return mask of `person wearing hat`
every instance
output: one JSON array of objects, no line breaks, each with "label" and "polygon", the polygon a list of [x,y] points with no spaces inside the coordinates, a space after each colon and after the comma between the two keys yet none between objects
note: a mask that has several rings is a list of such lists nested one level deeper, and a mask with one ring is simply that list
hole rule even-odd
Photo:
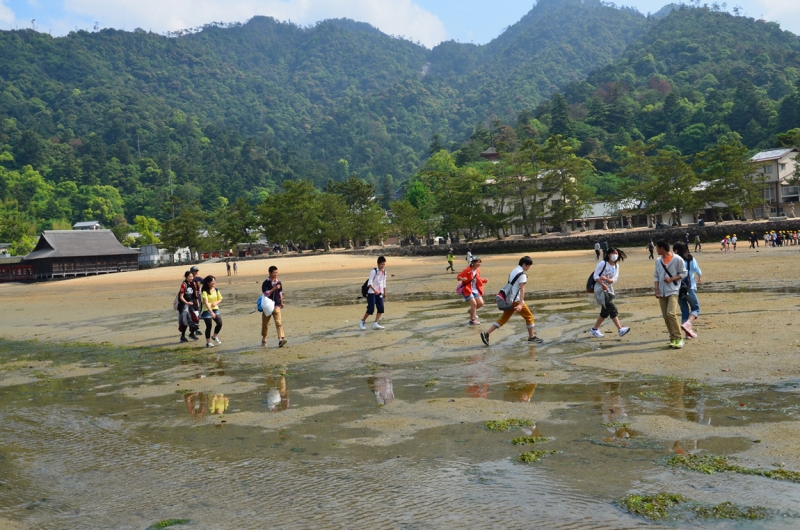
[{"label": "person wearing hat", "polygon": [[736,251],[737,243],[738,239],[736,234],[734,233],[730,241],[733,247],[733,250]]},{"label": "person wearing hat", "polygon": [[524,300],[525,296],[527,280],[527,273],[532,265],[532,259],[528,256],[524,256],[519,261],[519,265],[510,272],[508,282],[512,284],[512,290],[508,294],[513,301],[513,307],[504,311],[499,319],[491,325],[487,331],[481,333],[481,340],[487,346],[489,346],[489,338],[491,333],[504,325],[510,319],[513,314],[517,313],[525,320],[528,333],[528,342],[536,344],[542,344],[543,340],[535,335],[534,326],[534,317]]},{"label": "person wearing hat", "polygon": [[751,232],[749,238],[749,244],[750,242],[749,248],[751,249],[755,248],[758,244],[758,237],[753,233],[755,232]]},{"label": "person wearing hat", "polygon": [[453,248],[450,248],[447,254],[446,258],[449,264],[445,271],[450,271],[454,274],[454,261]]},{"label": "person wearing hat", "polygon": [[483,286],[488,280],[481,278],[479,269],[482,262],[480,256],[472,256],[469,266],[462,271],[456,278],[461,282],[459,287],[464,298],[470,305],[469,315],[470,315],[469,325],[479,325],[476,312],[484,305],[483,294]]}]

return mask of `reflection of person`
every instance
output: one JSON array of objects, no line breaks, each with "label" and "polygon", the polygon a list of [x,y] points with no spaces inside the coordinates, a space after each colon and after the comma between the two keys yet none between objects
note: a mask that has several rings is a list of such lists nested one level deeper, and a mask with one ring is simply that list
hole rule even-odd
[{"label": "reflection of person", "polygon": [[289,406],[289,392],[287,386],[285,376],[279,376],[277,383],[271,375],[267,379],[267,385],[268,389],[266,393],[266,403],[269,410],[275,412],[287,410]]},{"label": "reflection of person", "polygon": [[283,294],[282,283],[278,278],[278,268],[275,266],[269,266],[269,277],[263,282],[261,287],[263,294],[274,302],[274,309],[271,315],[262,314],[262,322],[261,333],[262,339],[261,344],[266,345],[270,319],[274,319],[278,340],[278,346],[282,347],[288,342],[285,338],[282,323]]},{"label": "reflection of person", "polygon": [[200,393],[194,392],[196,393],[187,394],[184,399],[189,414],[195,416],[201,417],[208,412],[206,394],[201,392]]},{"label": "reflection of person", "polygon": [[533,383],[519,382],[513,382],[507,383],[507,391],[504,393],[503,400],[510,402],[530,402],[531,398],[536,390],[537,384]]},{"label": "reflection of person", "polygon": [[391,379],[387,377],[370,377],[368,380],[368,387],[373,392],[377,402],[380,405],[386,405],[390,403],[394,400],[393,384]]},{"label": "reflection of person", "polygon": [[457,278],[461,283],[462,293],[464,300],[468,302],[470,306],[469,312],[470,316],[469,325],[479,325],[480,323],[477,318],[477,310],[481,308],[484,304],[483,296],[483,285],[489,281],[480,277],[480,268],[482,261],[479,256],[473,256],[471,261],[468,267],[458,274]]},{"label": "reflection of person", "polygon": [[222,414],[228,408],[229,404],[229,399],[222,394],[217,394],[213,396],[211,401],[210,410],[212,414]]}]

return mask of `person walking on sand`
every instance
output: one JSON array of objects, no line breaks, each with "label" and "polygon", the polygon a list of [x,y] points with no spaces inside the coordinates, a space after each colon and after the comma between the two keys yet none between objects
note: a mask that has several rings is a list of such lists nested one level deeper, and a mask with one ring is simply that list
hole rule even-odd
[{"label": "person walking on sand", "polygon": [[261,289],[263,294],[274,302],[274,309],[272,315],[267,315],[262,312],[261,342],[262,346],[266,344],[270,320],[274,318],[278,340],[278,348],[283,347],[287,342],[282,324],[282,308],[284,307],[283,300],[282,282],[278,278],[278,268],[275,266],[270,266],[268,270],[269,274],[268,278],[262,283]]},{"label": "person walking on sand", "polygon": [[[219,305],[223,299],[221,293],[216,288],[216,279],[212,274],[204,278],[201,298],[203,311],[201,315],[205,323],[206,328],[205,333],[207,347],[213,347],[214,343],[221,344],[218,335],[222,327],[222,320],[219,309]],[[213,334],[211,333],[212,323],[215,323]]]},{"label": "person walking on sand", "polygon": [[471,248],[468,248],[467,253],[465,259],[467,263],[468,266],[472,261],[473,256]]},{"label": "person walking on sand", "polygon": [[757,244],[758,240],[757,236],[752,232],[751,231],[749,238],[749,243],[750,243],[748,248],[751,249],[755,248]]},{"label": "person walking on sand", "polygon": [[679,256],[685,261],[688,273],[687,277],[682,281],[685,287],[680,289],[678,302],[681,312],[681,327],[685,333],[687,339],[695,339],[697,336],[692,327],[693,322],[698,318],[700,311],[700,305],[696,294],[697,288],[697,282],[702,283],[702,272],[695,258],[687,251],[689,250],[679,243],[673,246],[673,252]]},{"label": "person walking on sand", "polygon": [[696,252],[701,251],[702,248],[700,236],[699,234],[696,234],[695,239],[694,241],[695,245],[694,251]]},{"label": "person walking on sand", "polygon": [[450,248],[446,257],[448,263],[448,267],[446,268],[446,272],[451,270],[451,274],[455,272],[454,267],[454,259],[453,250],[454,249]]},{"label": "person walking on sand", "polygon": [[238,267],[237,262],[235,259],[233,262],[233,273],[234,275],[238,275]]},{"label": "person walking on sand", "polygon": [[372,328],[378,330],[385,329],[379,322],[384,313],[386,294],[386,271],[385,273],[386,259],[383,255],[377,258],[377,268],[373,269],[370,273],[368,281],[367,304],[367,309],[364,317],[360,320],[359,325],[360,330],[366,330],[366,320],[378,310]]},{"label": "person walking on sand", "polygon": [[516,313],[523,317],[526,323],[528,334],[528,342],[536,344],[542,344],[543,340],[535,335],[535,330],[534,317],[527,305],[525,303],[525,296],[527,281],[528,281],[527,272],[532,265],[532,259],[528,256],[524,256],[519,261],[519,265],[509,273],[509,283],[512,283],[512,290],[508,295],[513,301],[513,307],[504,311],[499,319],[491,325],[487,331],[481,333],[481,340],[488,347],[491,333],[503,326],[510,319],[512,315]]},{"label": "person walking on sand", "polygon": [[456,278],[461,282],[460,289],[465,301],[469,303],[470,307],[469,312],[470,318],[469,325],[479,325],[480,323],[477,317],[477,310],[484,306],[483,293],[483,285],[489,281],[480,277],[480,268],[482,261],[479,256],[473,256],[472,260],[469,266],[462,271]]},{"label": "person walking on sand", "polygon": [[596,257],[596,261],[600,261],[601,252],[601,248],[600,244],[597,240],[594,244],[594,249]]},{"label": "person walking on sand", "polygon": [[181,285],[178,296],[179,300],[178,310],[179,312],[179,320],[180,342],[188,342],[186,335],[186,329],[190,330],[190,337],[194,340],[198,340],[194,333],[198,329],[192,318],[196,302],[196,298],[194,286],[194,277],[190,270],[184,273],[184,280]]},{"label": "person walking on sand", "polygon": [[226,267],[226,272],[228,277],[232,276],[231,275],[231,266],[230,262],[226,259],[225,263]]},{"label": "person walking on sand", "polygon": [[654,255],[653,254],[655,246],[652,239],[651,238],[646,248],[649,252],[649,258],[647,259],[654,259]]},{"label": "person walking on sand", "polygon": [[656,244],[656,249],[659,256],[655,263],[654,280],[654,296],[659,299],[662,314],[670,336],[669,348],[682,348],[685,342],[682,336],[678,312],[679,307],[678,300],[681,280],[688,275],[684,260],[670,251],[669,243],[660,239]]},{"label": "person walking on sand", "polygon": [[613,284],[618,281],[620,264],[627,257],[624,252],[612,246],[602,261],[596,267],[594,275],[595,283],[594,292],[596,301],[601,307],[600,315],[595,324],[590,330],[592,337],[601,338],[605,335],[600,331],[600,327],[606,318],[611,318],[617,328],[620,338],[630,331],[630,327],[623,327],[618,317],[618,311],[615,302],[615,294]]},{"label": "person walking on sand", "polygon": [[[735,232],[730,240],[731,245],[732,243],[733,249],[735,252],[736,250],[738,240],[737,235],[736,236]],[[688,244],[687,246],[687,252],[688,250]]]}]

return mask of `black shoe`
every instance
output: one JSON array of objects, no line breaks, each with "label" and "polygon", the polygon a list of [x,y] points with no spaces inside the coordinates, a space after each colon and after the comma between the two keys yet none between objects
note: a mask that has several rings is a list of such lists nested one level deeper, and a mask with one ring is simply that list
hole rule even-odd
[{"label": "black shoe", "polygon": [[280,339],[278,345],[279,348],[283,347],[287,342],[287,340],[285,339]]},{"label": "black shoe", "polygon": [[188,336],[193,340],[199,340],[199,337],[193,333],[192,333]]},{"label": "black shoe", "polygon": [[181,336],[180,338],[180,342],[188,342],[188,340],[185,336]]},{"label": "black shoe", "polygon": [[487,346],[489,346],[489,337],[488,333],[484,332],[481,332],[480,335],[482,342]]},{"label": "black shoe", "polygon": [[540,338],[536,336],[528,338],[528,342],[531,342],[537,344],[543,344],[544,341]]}]

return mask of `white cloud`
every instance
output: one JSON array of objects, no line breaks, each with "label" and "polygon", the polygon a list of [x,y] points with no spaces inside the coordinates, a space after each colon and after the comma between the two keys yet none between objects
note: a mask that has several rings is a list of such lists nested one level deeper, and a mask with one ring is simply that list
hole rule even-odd
[{"label": "white cloud", "polygon": [[329,18],[348,18],[372,24],[387,34],[402,35],[430,47],[445,39],[447,35],[444,25],[440,19],[411,0],[114,0],[65,0],[65,10],[100,21],[100,26],[131,29],[137,27],[158,32],[172,31],[200,26],[213,21],[224,22],[244,21],[256,15],[265,15],[305,25]]},{"label": "white cloud", "polygon": [[3,0],[0,0],[0,21],[3,25],[8,24],[13,24],[16,18],[14,13],[11,8],[7,6]]},{"label": "white cloud", "polygon": [[758,13],[750,13],[750,15],[758,19],[762,14],[764,19],[776,22],[780,24],[782,29],[790,31],[796,34],[800,34],[800,18],[797,7],[797,0],[757,0],[755,8],[762,10]]}]

